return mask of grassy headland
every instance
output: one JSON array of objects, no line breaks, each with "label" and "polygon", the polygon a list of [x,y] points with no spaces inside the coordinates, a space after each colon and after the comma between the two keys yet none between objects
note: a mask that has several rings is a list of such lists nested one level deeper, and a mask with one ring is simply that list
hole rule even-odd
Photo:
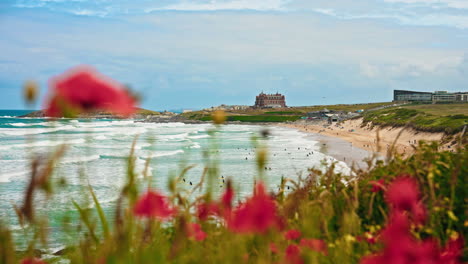
[{"label": "grassy headland", "polygon": [[371,123],[374,125],[385,127],[392,126],[390,127],[408,126],[418,131],[433,132],[442,132],[448,134],[454,134],[462,131],[463,127],[468,124],[468,104],[442,104],[420,105],[408,105],[383,109],[374,111],[368,111],[363,114],[363,123]]},{"label": "grassy headland", "polygon": [[[295,121],[306,115],[307,112],[323,110],[325,108],[329,110],[338,111],[354,112],[358,110],[366,110],[384,106],[392,105],[392,102],[385,102],[381,103],[357,104],[320,105],[314,106],[306,106],[282,108],[247,109],[243,110],[226,110],[227,121],[254,122],[278,122]],[[181,114],[183,117],[194,120],[206,121],[210,121],[212,113],[211,111],[205,111],[197,111]]]}]

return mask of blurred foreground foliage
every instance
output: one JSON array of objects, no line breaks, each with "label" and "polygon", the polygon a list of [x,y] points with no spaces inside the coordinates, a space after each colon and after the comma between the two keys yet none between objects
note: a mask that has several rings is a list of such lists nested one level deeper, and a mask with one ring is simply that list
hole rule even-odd
[{"label": "blurred foreground foliage", "polygon": [[[164,197],[153,194],[154,200],[145,202],[138,198],[151,184],[151,178],[137,179],[133,173],[134,160],[133,153],[128,159],[127,183],[123,188],[112,217],[105,215],[91,188],[86,190],[94,201],[95,207],[88,210],[74,204],[80,215],[78,229],[81,233],[80,241],[75,241],[54,255],[39,255],[36,249],[47,247],[48,230],[46,216],[28,218],[24,211],[25,207],[20,208],[18,214],[27,218],[22,221],[29,221],[33,235],[28,237],[29,247],[24,251],[17,251],[8,226],[0,225],[0,263],[17,263],[22,260],[33,261],[28,263],[211,263],[362,263],[362,258],[384,249],[380,234],[388,221],[390,209],[385,194],[386,187],[398,177],[409,177],[417,182],[421,194],[419,198],[425,208],[425,222],[410,226],[411,235],[417,240],[432,239],[441,247],[453,239],[467,238],[468,214],[468,147],[460,145],[454,152],[439,152],[437,144],[420,142],[414,154],[407,159],[395,154],[386,161],[369,160],[370,170],[355,169],[353,177],[334,173],[334,165],[324,171],[309,169],[307,177],[297,179],[283,178],[279,190],[262,197],[260,188],[255,190],[255,194],[241,205],[230,205],[233,194],[229,183],[221,200],[216,200],[210,190],[210,178],[219,177],[215,164],[207,165],[204,176],[209,188],[202,188],[205,182],[195,185],[194,189],[207,189],[199,196],[189,195],[177,185],[186,170],[177,177],[169,180],[169,195]],[[46,192],[47,172],[43,172],[39,181],[36,174],[32,176],[31,188]],[[231,211],[244,208],[240,228],[231,228],[232,216],[227,216]],[[265,231],[250,228],[242,222],[252,218],[254,228],[260,225],[268,227]],[[462,257],[452,264],[468,260],[466,246],[463,246]],[[268,222],[274,217],[282,221],[272,224]],[[35,210],[32,201],[28,210]],[[260,165],[258,181],[262,180]],[[264,164],[264,156],[257,160]],[[271,208],[273,214],[267,214]],[[155,217],[140,217],[146,215]]]}]

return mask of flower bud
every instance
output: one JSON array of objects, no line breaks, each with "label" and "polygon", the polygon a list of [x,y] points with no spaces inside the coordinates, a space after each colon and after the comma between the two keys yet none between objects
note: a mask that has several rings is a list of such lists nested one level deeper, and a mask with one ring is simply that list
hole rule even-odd
[{"label": "flower bud", "polygon": [[224,111],[222,110],[216,110],[215,112],[214,110],[212,117],[214,125],[215,124],[220,125],[218,124],[223,124],[226,120],[226,115]]},{"label": "flower bud", "polygon": [[34,103],[37,97],[38,91],[38,84],[34,81],[29,80],[28,82],[27,80],[23,86],[23,94],[25,101],[29,104],[30,104]]},{"label": "flower bud", "polygon": [[256,157],[257,159],[257,165],[259,169],[261,169],[265,166],[267,157],[267,152],[265,148],[261,148],[259,149],[258,149]]}]

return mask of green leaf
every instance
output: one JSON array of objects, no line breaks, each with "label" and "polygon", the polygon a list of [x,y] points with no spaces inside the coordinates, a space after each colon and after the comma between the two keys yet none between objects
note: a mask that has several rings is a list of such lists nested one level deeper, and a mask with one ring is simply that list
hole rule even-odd
[{"label": "green leaf", "polygon": [[105,238],[108,238],[109,234],[109,226],[106,217],[94,192],[90,184],[88,187],[92,196],[93,200],[95,204],[98,215],[100,219],[103,231]]},{"label": "green leaf", "polygon": [[80,217],[82,221],[88,229],[90,235],[95,242],[97,244],[99,241],[94,231],[94,229],[88,217],[87,212],[83,209],[74,201],[72,201],[72,202],[75,207],[79,212],[80,213]]}]

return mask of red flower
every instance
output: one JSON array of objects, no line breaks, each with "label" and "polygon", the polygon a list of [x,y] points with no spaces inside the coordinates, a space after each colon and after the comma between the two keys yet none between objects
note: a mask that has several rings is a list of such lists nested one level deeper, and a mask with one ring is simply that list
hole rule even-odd
[{"label": "red flower", "polygon": [[206,203],[201,203],[197,205],[197,215],[200,220],[205,220],[210,216],[219,214],[219,210],[220,211],[218,206],[216,203],[212,203],[204,202]]},{"label": "red flower", "polygon": [[377,193],[375,192],[383,191],[385,187],[385,183],[383,179],[381,179],[377,181],[372,181],[368,182],[370,183],[372,187],[371,192]]},{"label": "red flower", "polygon": [[393,206],[393,209],[400,211],[408,211],[412,214],[414,219],[419,223],[423,222],[426,217],[425,210],[420,200],[420,194],[418,185],[417,181],[413,178],[407,177],[399,177],[392,182],[389,186],[386,193],[386,199],[389,204]]},{"label": "red flower", "polygon": [[429,239],[421,242],[416,240],[412,235],[410,231],[410,222],[405,212],[393,211],[386,226],[381,235],[384,245],[383,251],[378,254],[366,257],[361,260],[361,264],[377,264],[412,263],[429,264],[446,263],[444,262],[440,262],[440,256],[438,247],[436,241]]},{"label": "red flower", "polygon": [[19,263],[24,264],[46,264],[48,263],[40,259],[31,257],[32,258],[28,258],[21,260],[21,262]]},{"label": "red flower", "polygon": [[270,243],[269,246],[270,251],[274,254],[278,254],[279,251],[275,243]]},{"label": "red flower", "polygon": [[390,184],[386,193],[386,199],[388,203],[392,205],[395,209],[403,211],[409,211],[419,202],[420,195],[417,182],[414,178],[406,177],[399,177]]},{"label": "red flower", "polygon": [[154,191],[151,190],[139,198],[135,205],[134,209],[134,213],[136,216],[143,217],[152,218],[152,217],[164,219],[171,217],[175,213],[175,209],[171,208],[171,207],[166,200],[166,197]]},{"label": "red flower", "polygon": [[300,238],[301,236],[301,232],[297,230],[290,230],[286,232],[285,235],[284,234],[286,240],[295,240]]},{"label": "red flower", "polygon": [[221,202],[224,208],[229,209],[232,207],[232,201],[234,196],[234,192],[231,185],[232,185],[230,180],[228,180],[226,189],[221,198]]},{"label": "red flower", "polygon": [[285,253],[286,253],[285,255],[287,263],[298,264],[300,264],[304,263],[300,256],[300,248],[296,245],[292,244],[288,246]]},{"label": "red flower", "polygon": [[323,240],[315,239],[301,239],[300,244],[301,247],[306,247],[314,251],[324,253],[322,254],[327,255],[327,247],[324,241]]},{"label": "red flower", "polygon": [[278,215],[275,201],[270,198],[266,193],[263,183],[258,183],[255,187],[256,190],[253,196],[247,200],[244,204],[238,206],[227,219],[229,229],[235,232],[246,233],[263,233],[272,228],[280,229],[282,224],[281,219]]},{"label": "red flower", "polygon": [[135,101],[123,87],[123,86],[108,78],[101,75],[91,68],[84,66],[79,66],[59,76],[54,78],[50,81],[51,95],[46,110],[46,116],[59,117],[66,115],[70,111],[86,112],[92,110],[103,110],[124,116],[128,116],[134,113],[135,109]]},{"label": "red flower", "polygon": [[406,239],[412,236],[409,232],[410,223],[406,215],[402,212],[395,211],[389,216],[389,221],[386,226],[382,231],[381,236],[384,242],[391,244],[396,241],[398,245],[398,241]]},{"label": "red flower", "polygon": [[452,264],[457,264],[462,263],[460,259],[463,253],[464,241],[460,235],[457,239],[450,239],[447,243],[446,247],[443,250],[440,255],[440,259],[441,263]]},{"label": "red flower", "polygon": [[191,223],[190,225],[189,223],[188,229],[189,237],[190,237],[198,241],[203,241],[207,236],[207,234],[203,231],[198,223]]},{"label": "red flower", "polygon": [[361,259],[360,264],[383,264],[388,263],[383,256],[379,255],[373,255],[369,256],[366,256]]}]

